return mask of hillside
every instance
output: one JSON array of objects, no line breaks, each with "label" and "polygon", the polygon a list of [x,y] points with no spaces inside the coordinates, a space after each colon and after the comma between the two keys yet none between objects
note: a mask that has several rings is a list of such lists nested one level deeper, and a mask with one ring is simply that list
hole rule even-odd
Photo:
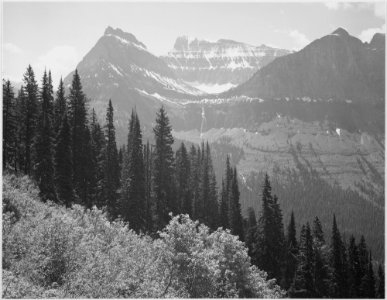
[{"label": "hillside", "polygon": [[251,266],[246,247],[235,237],[220,229],[210,234],[207,227],[191,221],[187,215],[178,216],[173,218],[157,239],[153,239],[145,235],[137,235],[121,221],[109,222],[106,218],[104,212],[95,208],[86,211],[82,206],[75,205],[70,209],[51,203],[44,203],[39,200],[37,189],[28,177],[17,177],[13,175],[3,174],[3,298],[123,298],[226,297],[280,298],[284,295],[273,280],[265,281],[266,274]]}]

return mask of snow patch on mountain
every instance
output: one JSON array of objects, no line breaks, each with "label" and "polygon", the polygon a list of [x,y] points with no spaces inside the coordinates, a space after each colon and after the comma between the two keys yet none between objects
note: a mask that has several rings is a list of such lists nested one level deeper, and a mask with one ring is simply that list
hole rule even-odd
[{"label": "snow patch on mountain", "polygon": [[211,94],[217,94],[223,92],[232,88],[236,86],[236,84],[229,83],[219,84],[208,84],[197,82],[186,82],[190,85],[206,93]]}]

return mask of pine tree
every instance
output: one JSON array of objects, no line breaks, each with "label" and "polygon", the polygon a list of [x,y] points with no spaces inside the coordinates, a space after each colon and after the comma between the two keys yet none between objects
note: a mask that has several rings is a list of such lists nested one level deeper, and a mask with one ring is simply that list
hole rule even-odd
[{"label": "pine tree", "polygon": [[26,158],[25,151],[26,153],[25,144],[26,124],[25,120],[26,112],[26,103],[27,101],[23,86],[21,86],[18,95],[16,99],[16,122],[17,126],[15,146],[16,150],[15,169],[24,172],[25,170],[25,156]]},{"label": "pine tree", "polygon": [[147,227],[146,221],[147,215],[145,197],[145,171],[143,157],[142,137],[139,119],[135,111],[133,109],[130,124],[129,133],[128,135],[127,156],[122,179],[122,185],[120,201],[121,201],[121,215],[124,220],[129,222],[131,228],[138,232],[141,230],[145,231]]},{"label": "pine tree", "polygon": [[61,77],[59,84],[54,105],[54,130],[57,134],[58,133],[62,122],[62,118],[64,115],[66,111],[66,101],[64,84],[62,79]]},{"label": "pine tree", "polygon": [[245,237],[245,242],[248,249],[248,253],[251,259],[252,264],[256,265],[256,257],[255,250],[257,242],[257,222],[255,212],[253,208],[249,206],[248,211],[248,217],[247,226]]},{"label": "pine tree", "polygon": [[104,190],[103,184],[105,175],[104,170],[105,146],[105,137],[102,129],[99,123],[94,108],[92,112],[90,128],[91,140],[91,161],[92,167],[91,169],[94,173],[90,180],[92,180],[91,184],[93,188],[94,192],[91,196],[93,199],[92,204],[100,208],[106,205]]},{"label": "pine tree", "polygon": [[65,204],[69,208],[75,201],[75,194],[73,186],[73,174],[71,144],[71,130],[66,116],[68,115],[64,114],[59,132],[56,140],[57,140],[55,147],[55,183],[57,196],[59,203]]},{"label": "pine tree", "polygon": [[313,276],[314,284],[314,296],[320,298],[328,296],[329,288],[329,268],[327,258],[326,248],[324,235],[322,227],[320,220],[316,217],[313,223],[313,250],[314,264],[313,268],[314,272]]},{"label": "pine tree", "polygon": [[359,255],[358,248],[356,244],[355,237],[351,234],[348,250],[348,279],[349,293],[349,297],[353,298],[357,298],[361,295],[359,293],[359,289],[361,282],[361,268],[359,259]]},{"label": "pine tree", "polygon": [[23,114],[24,120],[24,124],[23,128],[25,132],[23,134],[24,140],[23,142],[25,151],[24,152],[24,170],[25,174],[30,175],[33,169],[33,154],[34,140],[36,132],[38,121],[38,86],[36,82],[34,73],[32,67],[29,65],[23,79],[25,86],[25,104]]},{"label": "pine tree", "polygon": [[105,202],[104,203],[107,207],[108,212],[111,218],[113,219],[117,216],[118,212],[118,195],[117,191],[120,185],[120,170],[119,165],[118,156],[115,133],[114,120],[114,111],[111,100],[109,100],[106,116],[105,137],[105,147],[103,161],[103,173],[104,173],[102,185],[103,197]]},{"label": "pine tree", "polygon": [[240,241],[244,241],[243,228],[243,219],[242,217],[240,201],[239,202],[240,195],[238,185],[237,171],[234,167],[231,184],[231,189],[229,215],[229,222],[232,235],[233,234],[239,236]]},{"label": "pine tree", "polygon": [[35,160],[35,175],[40,191],[40,196],[43,201],[50,200],[56,201],[56,196],[54,182],[53,144],[54,135],[51,124],[52,124],[52,88],[50,85],[50,80],[45,70],[42,81],[41,100],[41,114],[39,118],[39,122],[35,144],[36,157]]},{"label": "pine tree", "polygon": [[379,264],[378,271],[378,281],[376,297],[380,299],[384,299],[385,297],[385,288],[384,279],[385,281],[384,271],[382,265]]},{"label": "pine tree", "polygon": [[151,195],[152,189],[152,163],[153,159],[152,152],[150,144],[148,140],[145,146],[144,144],[144,164],[145,174],[144,172],[145,178],[145,186],[146,218],[146,229],[148,232],[152,231],[153,227],[153,216],[152,212],[153,204]]},{"label": "pine tree", "polygon": [[191,214],[191,209],[192,205],[190,185],[189,186],[190,172],[190,163],[187,150],[183,142],[180,146],[176,153],[175,164],[176,186],[176,192],[178,204],[178,209],[177,207],[179,213],[187,214]]},{"label": "pine tree", "polygon": [[13,88],[9,80],[5,81],[3,78],[3,171],[8,164],[12,168],[16,171],[17,169],[16,165],[17,145],[17,123],[16,100],[14,97],[14,93]]},{"label": "pine tree", "polygon": [[212,230],[216,230],[219,225],[219,217],[218,213],[219,209],[218,200],[218,191],[217,186],[216,177],[212,161],[211,152],[210,147],[207,141],[206,148],[206,162],[208,167],[209,181],[209,190],[208,209],[206,213],[207,215],[208,225]]},{"label": "pine tree", "polygon": [[297,267],[298,245],[296,235],[296,231],[295,220],[293,211],[292,210],[290,221],[287,229],[286,242],[286,250],[285,263],[284,282],[283,286],[286,290],[291,286],[295,273]]},{"label": "pine tree", "polygon": [[333,271],[332,284],[331,290],[333,294],[330,296],[337,298],[345,298],[347,295],[348,286],[347,285],[347,278],[345,254],[344,250],[345,250],[341,237],[340,233],[337,226],[336,219],[335,215],[334,215],[332,231],[331,254],[331,266]]},{"label": "pine tree", "polygon": [[190,192],[191,203],[189,208],[188,213],[192,219],[196,219],[196,204],[199,200],[200,192],[200,164],[199,166],[200,158],[199,160],[200,153],[193,144],[190,149],[189,155],[190,167],[190,176],[189,180]]},{"label": "pine tree", "polygon": [[88,205],[90,204],[89,191],[89,172],[88,168],[90,164],[89,161],[91,154],[88,150],[90,149],[90,133],[87,124],[86,95],[83,92],[80,78],[77,70],[75,70],[69,95],[68,117],[72,135],[73,174],[73,180],[75,189],[80,199],[81,204]]},{"label": "pine tree", "polygon": [[153,183],[155,204],[156,206],[156,229],[161,229],[169,222],[169,212],[176,213],[176,208],[173,182],[174,172],[174,155],[172,147],[174,140],[171,133],[171,127],[169,123],[169,119],[165,111],[164,107],[161,107],[157,115],[155,127],[153,129],[154,132],[156,145],[154,154]]},{"label": "pine tree", "polygon": [[229,227],[228,216],[228,198],[227,200],[228,195],[225,182],[223,177],[222,181],[221,198],[219,208],[219,221],[221,226],[225,229]]},{"label": "pine tree", "polygon": [[375,287],[375,279],[372,262],[372,257],[370,252],[369,257],[368,264],[366,274],[363,276],[360,287],[361,291],[363,297],[368,298],[376,298]]},{"label": "pine tree", "polygon": [[313,241],[310,227],[308,223],[302,227],[300,239],[300,246],[298,258],[298,264],[293,284],[291,290],[291,296],[294,296],[298,298],[310,298],[314,297],[313,267]]},{"label": "pine tree", "polygon": [[273,198],[271,191],[271,187],[268,175],[266,173],[262,194],[262,206],[261,215],[259,221],[259,238],[257,252],[257,265],[268,273],[269,278],[275,277],[280,283],[282,278],[282,266],[284,251],[283,253],[284,243],[284,238],[282,222],[282,216],[276,197]]}]

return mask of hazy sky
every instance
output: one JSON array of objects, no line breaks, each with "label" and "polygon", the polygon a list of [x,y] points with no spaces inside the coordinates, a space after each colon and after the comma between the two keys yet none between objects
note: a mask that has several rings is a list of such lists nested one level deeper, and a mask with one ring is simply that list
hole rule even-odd
[{"label": "hazy sky", "polygon": [[385,32],[385,2],[350,3],[348,2],[282,3],[170,3],[88,2],[14,2],[5,1],[3,8],[3,76],[12,80],[20,81],[27,65],[32,64],[39,82],[45,67],[52,70],[55,86],[61,75],[66,76],[95,44],[102,35],[107,26],[118,27],[125,31],[132,33],[156,55],[165,54],[172,49],[177,36],[186,35],[202,39],[215,40],[225,38],[256,45],[264,44],[287,49],[300,49],[315,39],[324,36],[339,27],[345,28],[350,34],[368,42],[375,32]]}]

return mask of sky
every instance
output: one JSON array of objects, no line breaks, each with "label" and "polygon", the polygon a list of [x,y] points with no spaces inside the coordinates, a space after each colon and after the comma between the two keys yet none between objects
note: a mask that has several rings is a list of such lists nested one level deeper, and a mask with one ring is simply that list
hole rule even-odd
[{"label": "sky", "polygon": [[103,34],[108,25],[133,34],[147,46],[148,50],[157,55],[167,54],[172,48],[177,37],[183,35],[214,41],[223,38],[255,45],[264,44],[275,47],[296,50],[301,49],[312,41],[330,33],[339,27],[344,28],[352,35],[369,42],[375,32],[386,32],[385,19],[386,1],[357,3],[351,2],[300,2],[296,3],[282,2],[218,3],[198,2],[194,3],[160,2],[149,3],[139,2],[23,2],[3,1],[2,34],[2,76],[13,81],[21,81],[27,65],[31,64],[39,81],[45,68],[52,70],[54,84],[71,72]]}]

